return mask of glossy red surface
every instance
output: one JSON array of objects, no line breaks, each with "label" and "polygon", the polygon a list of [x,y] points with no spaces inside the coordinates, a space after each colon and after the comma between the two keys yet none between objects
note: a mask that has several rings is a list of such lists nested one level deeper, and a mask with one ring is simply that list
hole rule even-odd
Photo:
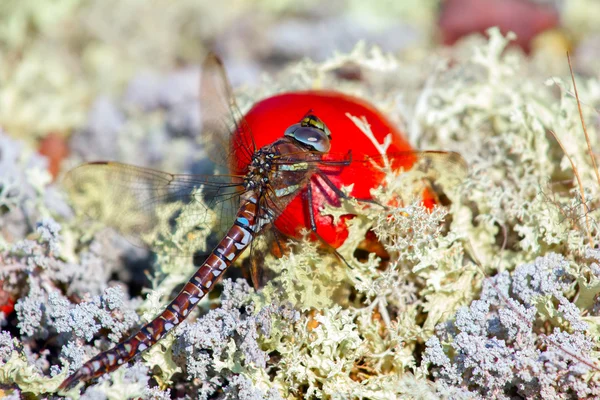
[{"label": "glossy red surface", "polygon": [[[403,152],[412,150],[400,131],[384,116],[370,104],[358,98],[331,91],[308,91],[279,94],[258,102],[246,115],[246,119],[253,134],[257,147],[266,145],[281,137],[287,127],[300,121],[305,114],[310,110],[328,126],[332,134],[330,155],[326,158],[342,160],[351,150],[353,159],[358,159],[362,156],[379,154],[374,144],[355,124],[346,114],[366,118],[377,141],[381,144],[388,134],[392,134],[392,142],[387,153]],[[322,215],[319,211],[325,203],[340,204],[337,196],[316,177],[313,177],[313,208],[316,218],[317,232],[332,246],[339,247],[348,236],[345,221],[353,216],[344,216],[339,224],[334,227],[332,217]],[[369,168],[367,172],[363,165],[360,169],[354,166],[339,168],[327,168],[335,174],[328,175],[331,181],[338,187],[354,184],[351,195],[358,198],[370,198],[370,190],[378,186],[383,178],[383,173]],[[305,207],[301,196],[297,196],[274,225],[287,236],[297,237],[300,229],[309,227],[309,212]],[[401,166],[410,167],[413,161],[411,157],[406,157],[393,165],[397,168]]]}]

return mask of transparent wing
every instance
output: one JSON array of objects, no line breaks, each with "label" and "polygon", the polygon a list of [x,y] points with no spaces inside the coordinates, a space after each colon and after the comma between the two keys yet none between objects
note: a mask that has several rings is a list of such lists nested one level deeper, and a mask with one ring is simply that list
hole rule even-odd
[{"label": "transparent wing", "polygon": [[459,153],[434,150],[430,151],[412,151],[398,152],[386,154],[370,155],[351,153],[328,153],[317,159],[300,161],[294,160],[294,153],[289,153],[282,157],[273,159],[273,164],[284,165],[291,165],[301,163],[307,164],[309,167],[316,166],[325,173],[333,173],[344,170],[364,172],[370,170],[383,170],[388,167],[393,171],[401,169],[405,171],[416,169],[422,172],[439,176],[435,171],[455,176],[464,176],[468,169],[467,163]]},{"label": "transparent wing", "polygon": [[393,153],[381,156],[371,157],[368,156],[364,158],[352,163],[352,167],[358,163],[380,166],[384,166],[389,165],[392,170],[402,169],[405,171],[410,171],[439,185],[449,188],[460,185],[466,177],[468,170],[468,166],[465,160],[460,154],[455,152],[433,151],[416,151],[414,152],[403,152]]},{"label": "transparent wing", "polygon": [[408,151],[379,155],[327,154],[320,160],[315,162],[320,170],[327,175],[335,175],[345,176],[344,184],[351,184],[353,176],[357,179],[374,174],[382,173],[387,170],[410,172],[423,178],[447,188],[458,185],[465,179],[468,169],[467,163],[461,155],[455,152],[433,151]]},{"label": "transparent wing", "polygon": [[[426,205],[440,204],[440,193],[453,200],[452,194],[466,178],[468,169],[465,161],[459,153],[436,151],[409,151],[380,155],[327,154],[318,160],[304,162],[307,169],[316,168],[325,175],[332,184],[339,189],[343,185],[362,183],[362,190],[357,190],[357,184],[350,195],[365,200],[371,199],[370,189],[385,184],[392,193],[400,191],[401,197],[410,200],[421,197]],[[325,202],[335,206],[340,204],[340,196],[333,190],[317,175],[313,175],[308,183],[312,186],[313,202],[317,202],[316,206],[307,204],[306,196],[295,201],[289,206],[291,199],[286,199],[282,202],[275,198],[272,202],[279,215],[277,226],[285,232],[293,232],[303,228],[310,229],[310,208],[317,214]],[[392,181],[385,181],[386,171],[405,172]],[[288,157],[285,161],[274,160],[274,164],[278,163],[288,165],[292,163]],[[306,186],[293,195],[306,195]],[[325,220],[316,215],[317,226]],[[281,172],[280,178],[286,181],[286,172]],[[403,190],[407,187],[411,188],[410,193]],[[281,212],[285,207],[291,212]],[[293,168],[289,168],[289,174],[293,174]]]},{"label": "transparent wing", "polygon": [[240,184],[243,180],[238,176],[218,175],[179,175],[113,162],[92,162],[80,166],[68,172],[64,183],[78,211],[82,211],[90,217],[116,229],[135,245],[146,247],[159,251],[176,252],[183,255],[190,255],[199,250],[204,250],[206,239],[211,232],[221,235],[229,229],[239,206],[239,196],[244,190]]},{"label": "transparent wing", "polygon": [[214,162],[224,167],[232,169],[232,173],[242,173],[244,167],[250,164],[252,155],[256,149],[250,128],[236,104],[232,89],[221,61],[215,54],[209,53],[202,65],[199,95],[202,126],[202,131],[200,139],[205,149],[207,156]]}]

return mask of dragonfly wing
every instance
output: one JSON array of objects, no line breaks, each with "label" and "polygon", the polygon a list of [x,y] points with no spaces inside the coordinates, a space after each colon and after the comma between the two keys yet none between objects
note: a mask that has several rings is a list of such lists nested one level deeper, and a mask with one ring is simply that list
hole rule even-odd
[{"label": "dragonfly wing", "polygon": [[235,101],[232,89],[221,61],[215,54],[210,53],[206,58],[202,66],[199,95],[202,126],[201,141],[208,157],[214,162],[227,168],[234,168],[236,173],[240,171],[251,162],[252,156],[256,148],[249,125],[245,120]]},{"label": "dragonfly wing", "polygon": [[77,209],[82,211],[90,217],[116,229],[135,245],[146,247],[156,250],[165,251],[164,243],[176,244],[173,250],[183,254],[192,254],[198,250],[199,244],[204,245],[206,238],[210,232],[223,233],[230,227],[239,206],[239,196],[243,191],[238,177],[221,175],[194,175],[174,174],[113,162],[94,162],[82,165],[68,172],[64,183]]},{"label": "dragonfly wing", "polygon": [[[260,289],[265,281],[263,274],[264,272],[262,265],[266,254],[270,253],[280,258],[286,251],[287,247],[287,236],[284,234],[272,223],[268,229],[261,230],[252,241],[250,251],[244,264],[248,269],[249,275],[256,290]],[[269,189],[260,197],[257,219],[265,218],[273,221],[277,220],[277,226],[285,226],[286,232],[292,232],[300,227],[306,226],[304,222],[293,217],[293,213],[284,213],[284,211],[292,200],[305,189],[299,189],[284,196],[278,197],[273,189]]]},{"label": "dragonfly wing", "polygon": [[409,151],[386,154],[374,155],[334,154],[327,154],[320,160],[312,162],[318,165],[319,170],[329,176],[344,175],[343,184],[349,184],[354,182],[352,178],[360,179],[371,174],[379,174],[386,171],[407,172],[409,171],[444,187],[458,186],[466,177],[468,169],[467,163],[459,153],[439,151]]}]

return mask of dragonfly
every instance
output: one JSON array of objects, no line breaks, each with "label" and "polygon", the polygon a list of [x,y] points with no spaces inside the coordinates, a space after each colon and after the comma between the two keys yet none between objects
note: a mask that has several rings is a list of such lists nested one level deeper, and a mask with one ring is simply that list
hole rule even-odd
[{"label": "dragonfly", "polygon": [[[209,53],[202,66],[199,100],[202,118],[202,135],[207,154],[215,161],[232,169],[229,174],[200,175],[175,174],[109,161],[88,162],[66,173],[65,186],[72,195],[83,194],[89,203],[78,203],[89,216],[115,228],[134,243],[157,249],[156,243],[172,240],[172,232],[183,225],[192,241],[198,231],[215,233],[222,238],[177,295],[155,319],[142,326],[135,334],[108,350],[92,358],[66,379],[58,388],[65,390],[113,371],[156,343],[185,319],[194,307],[214,288],[226,271],[251,244],[254,240],[270,231],[276,232],[275,222],[282,219],[287,205],[299,195],[308,205],[308,229],[319,238],[312,204],[314,179],[341,198],[351,198],[333,183],[329,176],[344,167],[366,171],[384,156],[397,160],[410,160],[425,169],[453,171],[464,168],[461,155],[450,152],[410,152],[354,158],[349,153],[336,157],[329,153],[333,134],[322,119],[311,110],[298,121],[293,121],[278,140],[257,149],[251,129],[236,104],[232,89],[220,59]],[[193,245],[189,248],[175,247],[184,254],[192,254],[196,250]],[[365,202],[376,203],[370,199],[357,199]]]}]

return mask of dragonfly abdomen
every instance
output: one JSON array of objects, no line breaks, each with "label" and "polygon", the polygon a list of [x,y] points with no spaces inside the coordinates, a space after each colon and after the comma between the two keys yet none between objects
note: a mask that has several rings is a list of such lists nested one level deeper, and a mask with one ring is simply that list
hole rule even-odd
[{"label": "dragonfly abdomen", "polygon": [[248,192],[244,197],[234,225],[229,230],[225,236],[185,285],[180,292],[157,318],[143,326],[137,333],[109,350],[94,357],[68,378],[60,385],[61,389],[69,388],[78,382],[92,379],[115,370],[123,364],[128,362],[137,354],[152,346],[186,318],[195,306],[211,289],[221,277],[223,273],[248,246],[256,233],[262,226],[256,217],[257,213],[257,203],[256,196]]}]

